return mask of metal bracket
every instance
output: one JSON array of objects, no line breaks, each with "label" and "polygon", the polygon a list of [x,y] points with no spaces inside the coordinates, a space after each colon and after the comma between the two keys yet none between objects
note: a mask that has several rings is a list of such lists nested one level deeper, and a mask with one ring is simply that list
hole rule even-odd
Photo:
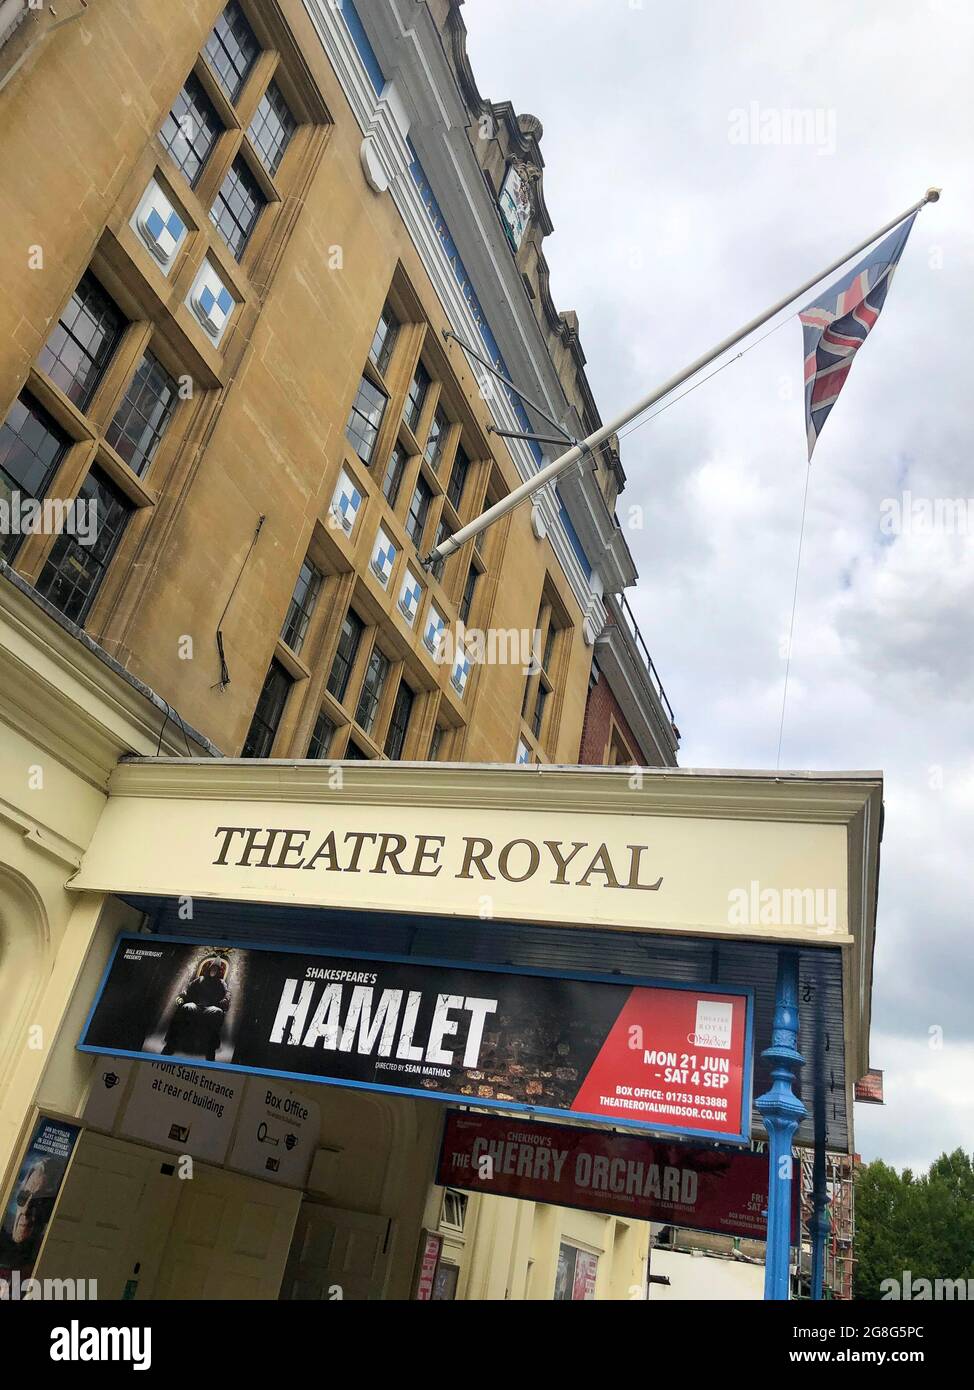
[{"label": "metal bracket", "polygon": [[503,438],[510,438],[562,446],[566,443],[576,443],[569,437],[563,438],[527,432],[503,430],[492,425],[487,427],[487,432]]},{"label": "metal bracket", "polygon": [[450,329],[443,328],[442,335],[445,340],[453,339],[472,358],[488,371],[559,432],[560,438],[552,442],[563,443],[561,442],[574,443],[568,431],[531,397],[519,388],[502,372]]}]

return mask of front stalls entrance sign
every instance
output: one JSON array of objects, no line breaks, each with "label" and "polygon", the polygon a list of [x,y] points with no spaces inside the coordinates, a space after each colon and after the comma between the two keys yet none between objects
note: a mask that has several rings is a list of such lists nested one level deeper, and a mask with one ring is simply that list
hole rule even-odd
[{"label": "front stalls entrance sign", "polygon": [[[408,957],[326,955],[299,949],[219,946],[155,936],[122,936],[118,940],[79,1046],[83,1051],[156,1060],[162,1055],[192,1058],[199,1067],[251,1072],[498,1107],[513,1107],[742,1143],[750,1137],[752,1000],[748,989],[666,984],[614,975],[605,977],[453,964]],[[185,1019],[189,986],[220,961],[219,1000],[204,1007],[202,997]]]}]

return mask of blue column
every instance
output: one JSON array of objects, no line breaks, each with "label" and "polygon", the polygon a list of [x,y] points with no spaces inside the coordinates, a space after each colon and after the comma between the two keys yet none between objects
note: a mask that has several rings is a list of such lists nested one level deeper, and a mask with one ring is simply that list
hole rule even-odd
[{"label": "blue column", "polygon": [[785,949],[778,954],[776,993],[771,1046],[761,1054],[771,1062],[772,1085],[770,1090],[756,1100],[756,1105],[763,1118],[769,1137],[769,1191],[765,1287],[764,1300],[787,1300],[789,1296],[789,1264],[791,1240],[791,1201],[794,1163],[791,1139],[807,1111],[802,1103],[791,1088],[804,1058],[797,1050],[799,1018],[798,1009],[798,954]]}]

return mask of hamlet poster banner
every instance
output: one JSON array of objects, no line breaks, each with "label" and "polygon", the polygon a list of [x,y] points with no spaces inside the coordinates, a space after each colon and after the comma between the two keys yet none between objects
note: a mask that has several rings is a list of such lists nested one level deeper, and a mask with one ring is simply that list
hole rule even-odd
[{"label": "hamlet poster banner", "polygon": [[494,1107],[517,1106],[555,1115],[566,1113],[628,1126],[746,1143],[750,1119],[752,995],[748,989],[675,984],[426,961],[418,958],[351,956],[294,949],[208,944],[144,935],[120,937],[81,1038],[80,1050],[156,1061],[168,1057],[190,1060],[199,1066],[398,1092]]}]

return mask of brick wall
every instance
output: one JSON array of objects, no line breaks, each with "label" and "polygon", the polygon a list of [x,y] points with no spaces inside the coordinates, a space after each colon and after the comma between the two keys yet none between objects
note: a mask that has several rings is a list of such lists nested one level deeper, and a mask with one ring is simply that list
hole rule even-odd
[{"label": "brick wall", "polygon": [[636,740],[604,675],[600,672],[597,681],[590,689],[586,707],[579,753],[579,762],[583,764],[603,764],[613,719],[623,738],[641,765],[656,765],[659,760],[655,755],[651,756]]}]

